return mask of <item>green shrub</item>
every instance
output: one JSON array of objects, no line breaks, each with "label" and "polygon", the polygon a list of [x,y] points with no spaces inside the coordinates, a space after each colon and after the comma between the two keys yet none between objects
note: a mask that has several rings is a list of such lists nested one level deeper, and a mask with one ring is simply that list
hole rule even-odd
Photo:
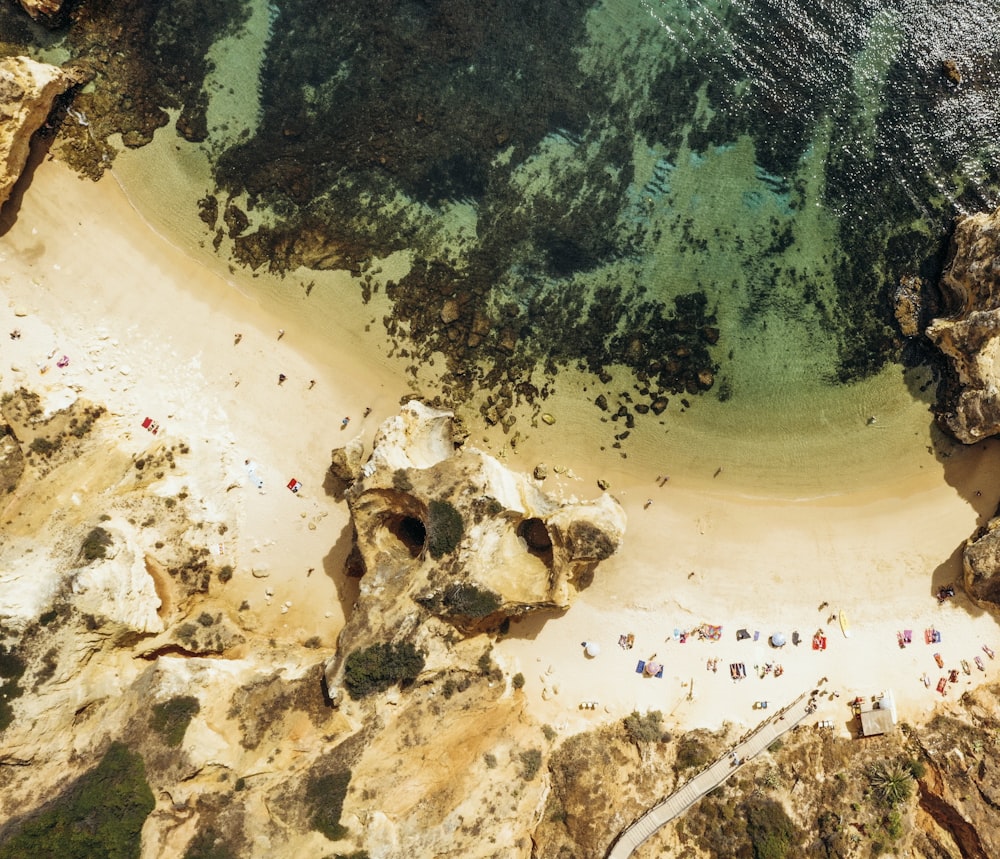
[{"label": "green shrub", "polygon": [[112,539],[110,533],[100,526],[95,526],[88,534],[85,538],[81,547],[80,554],[84,561],[88,563],[98,559],[102,559],[106,557],[107,548],[112,545]]},{"label": "green shrub", "polygon": [[232,579],[234,571],[232,566],[227,564],[220,569],[218,573],[219,582],[224,584],[228,582]]},{"label": "green shrub", "polygon": [[546,739],[551,742],[551,741],[555,740],[558,735],[556,730],[550,725],[544,724],[542,727],[542,732]]},{"label": "green shrub", "polygon": [[444,605],[452,612],[474,618],[479,618],[487,616],[498,610],[501,604],[501,598],[492,591],[481,589],[471,584],[455,584],[446,589],[443,599]]},{"label": "green shrub", "polygon": [[26,665],[24,661],[4,645],[0,645],[0,680],[4,681],[0,685],[0,733],[13,723],[14,717],[12,702],[22,696],[25,690],[19,682],[26,669]]},{"label": "green shrub", "polygon": [[677,748],[676,767],[678,771],[700,767],[712,760],[712,754],[707,745],[696,737],[685,735],[679,740]]},{"label": "green shrub", "polygon": [[143,759],[120,743],[113,743],[96,767],[84,775],[43,810],[17,826],[13,835],[0,844],[0,859],[25,859],[29,857],[58,857],[62,859],[139,859],[142,824],[154,806],[154,798],[146,780]]},{"label": "green shrub", "polygon": [[0,644],[0,677],[9,680],[16,680],[23,676],[26,669],[26,664],[13,650],[4,645]]},{"label": "green shrub", "polygon": [[912,758],[907,761],[906,766],[913,778],[918,779],[922,778],[926,773],[926,765],[924,761],[918,758]]},{"label": "green shrub", "polygon": [[534,779],[537,774],[542,762],[542,755],[540,750],[536,749],[531,749],[520,753],[519,757],[522,765],[522,778],[526,781],[530,781]]},{"label": "green shrub", "polygon": [[524,687],[526,681],[523,673],[519,672],[512,676],[511,683],[514,689],[520,689]]},{"label": "green shrub", "polygon": [[423,669],[425,662],[423,656],[411,643],[407,642],[399,645],[380,643],[361,650],[353,651],[347,658],[345,664],[345,684],[351,697],[356,700],[372,693],[385,690],[394,684],[412,682]]},{"label": "green shrub", "polygon": [[200,711],[200,705],[197,698],[190,696],[179,696],[153,706],[150,724],[152,729],[161,736],[169,747],[178,747],[182,742],[190,721]]},{"label": "green shrub", "polygon": [[652,710],[643,715],[636,710],[622,721],[630,741],[638,745],[658,742],[662,736],[662,711]]},{"label": "green shrub", "polygon": [[311,776],[308,781],[306,791],[306,799],[310,814],[310,827],[333,841],[343,839],[349,831],[340,822],[344,801],[352,775],[349,769],[328,774]]},{"label": "green shrub", "polygon": [[483,756],[485,766],[489,769],[494,769],[497,765],[497,759],[495,755],[491,753],[487,752]]},{"label": "green shrub", "polygon": [[33,440],[29,446],[31,451],[47,457],[52,453],[59,449],[60,445],[58,441],[52,441],[42,436],[38,436]]},{"label": "green shrub", "polygon": [[464,522],[460,513],[452,504],[446,501],[433,500],[429,503],[428,512],[427,545],[431,555],[434,559],[438,559],[454,551],[461,541],[464,531]]},{"label": "green shrub", "polygon": [[768,797],[756,796],[744,803],[743,808],[746,818],[747,831],[751,841],[754,859],[786,859],[800,840],[800,834],[780,803]]},{"label": "green shrub", "polygon": [[871,766],[868,771],[868,779],[871,787],[877,799],[890,808],[908,799],[912,792],[914,784],[914,780],[910,770],[905,766],[897,761],[881,761]]}]

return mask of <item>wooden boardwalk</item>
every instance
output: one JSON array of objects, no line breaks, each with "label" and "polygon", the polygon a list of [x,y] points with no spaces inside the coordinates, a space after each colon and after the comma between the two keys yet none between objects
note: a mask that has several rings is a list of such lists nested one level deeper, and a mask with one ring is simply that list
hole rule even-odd
[{"label": "wooden boardwalk", "polygon": [[777,711],[723,756],[694,776],[672,794],[655,805],[622,831],[612,844],[607,854],[607,859],[628,859],[638,847],[663,826],[685,812],[711,790],[721,784],[741,767],[733,764],[733,754],[741,765],[756,756],[784,734],[799,724],[810,712],[803,702],[808,693],[804,693],[782,710]]}]

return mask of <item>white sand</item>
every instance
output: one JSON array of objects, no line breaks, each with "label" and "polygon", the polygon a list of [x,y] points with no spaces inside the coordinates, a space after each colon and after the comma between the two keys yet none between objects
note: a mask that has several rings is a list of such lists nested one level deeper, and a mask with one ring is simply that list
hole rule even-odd
[{"label": "white sand", "polygon": [[[752,725],[758,699],[775,709],[826,678],[829,696],[815,716],[846,730],[849,698],[894,689],[902,718],[917,721],[940,701],[932,653],[940,651],[948,669],[980,655],[992,680],[1000,666],[981,653],[983,642],[1000,647],[995,621],[961,597],[939,607],[933,594],[940,583],[960,579],[959,546],[995,507],[1000,444],[991,441],[910,475],[867,491],[803,501],[748,498],[712,481],[674,480],[659,489],[650,475],[632,473],[624,462],[612,488],[630,514],[625,550],[599,570],[595,582],[563,616],[518,622],[496,653],[510,671],[524,671],[529,708],[544,722],[577,727],[646,707],[662,709],[675,725],[717,727],[727,721]],[[0,310],[4,388],[22,381],[55,394],[73,384],[89,399],[107,404],[121,424],[124,441],[140,450],[156,441],[138,425],[147,414],[161,423],[161,437],[189,440],[208,515],[231,513],[240,520],[239,533],[219,540],[239,571],[231,586],[234,600],[249,598],[265,634],[296,642],[317,634],[331,647],[353,599],[339,572],[350,542],[346,508],[325,495],[321,485],[331,448],[395,412],[406,385],[398,366],[362,358],[350,339],[320,343],[264,312],[254,301],[162,240],[136,215],[113,180],[82,182],[56,162],[39,166],[12,228],[0,241],[3,264]],[[567,462],[580,478],[551,478],[547,486],[586,497],[595,494],[596,473],[583,456]],[[675,641],[672,632],[704,623],[724,625],[721,642]],[[774,652],[765,641],[771,632],[798,630],[805,641]],[[662,680],[635,674],[636,661],[654,655],[666,665]],[[826,616],[843,608],[854,632],[848,640]],[[947,692],[950,699],[984,676],[974,668]],[[247,457],[256,462],[265,492],[257,492],[242,465]],[[757,678],[755,664],[781,663],[784,676]],[[821,627],[827,631],[828,650],[811,651],[811,634]],[[941,646],[923,644],[923,630],[933,624],[943,632]],[[735,631],[741,626],[761,634],[760,642],[735,642]],[[915,642],[903,651],[896,645],[896,631],[912,628]],[[582,641],[598,641],[603,652],[593,660],[583,657]],[[731,682],[728,664],[745,662],[748,679]],[[629,652],[617,647],[618,634],[632,632],[637,640]],[[304,483],[298,496],[284,488],[291,476]],[[525,455],[509,464],[529,471],[535,462]],[[253,579],[250,568],[269,569],[268,579]],[[584,700],[600,702],[595,712],[577,709]],[[71,358],[64,371],[53,365],[62,353]],[[16,326],[24,333],[16,342],[5,337]],[[718,673],[705,670],[711,657],[718,657]],[[339,427],[343,415],[354,417],[348,431]],[[926,670],[933,683],[929,690],[919,680]],[[363,407],[375,410],[363,423]]]}]

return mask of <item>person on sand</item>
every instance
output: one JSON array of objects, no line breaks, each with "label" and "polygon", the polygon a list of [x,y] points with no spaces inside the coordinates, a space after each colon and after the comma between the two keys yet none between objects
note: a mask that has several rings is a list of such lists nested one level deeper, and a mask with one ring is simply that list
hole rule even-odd
[{"label": "person on sand", "polygon": [[283,384],[286,380],[287,377],[283,373],[279,373],[278,379],[278,383],[279,385]]},{"label": "person on sand", "polygon": [[343,418],[342,423],[342,428],[346,428],[348,425],[350,421],[350,417],[348,416]]},{"label": "person on sand", "polygon": [[278,329],[278,334],[277,339],[280,341],[283,337],[285,333],[284,329]]},{"label": "person on sand", "polygon": [[242,338],[242,333],[236,333],[234,336],[234,345],[238,345],[241,342]]},{"label": "person on sand", "polygon": [[20,329],[14,328],[9,334],[11,340],[16,340],[20,339],[21,335]]},{"label": "person on sand", "polygon": [[372,411],[372,407],[366,407],[363,413],[363,417],[366,417],[370,415]]},{"label": "person on sand", "polygon": [[310,379],[308,388],[311,389],[315,386],[316,383],[315,380],[311,380]]}]

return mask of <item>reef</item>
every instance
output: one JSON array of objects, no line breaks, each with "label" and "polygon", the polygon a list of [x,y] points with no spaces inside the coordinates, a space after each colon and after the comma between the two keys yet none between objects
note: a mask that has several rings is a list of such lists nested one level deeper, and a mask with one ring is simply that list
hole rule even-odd
[{"label": "reef", "polygon": [[939,395],[938,418],[943,427],[962,443],[971,444],[1000,432],[1000,394],[997,390],[996,381],[1000,372],[1000,211],[990,214],[980,213],[964,217],[956,223],[948,260],[940,282],[942,297],[942,314],[927,327],[926,334],[943,356],[953,377],[950,384],[942,385]]},{"label": "reef", "polygon": [[[423,672],[440,673],[452,666],[450,640],[498,628],[532,611],[568,609],[574,596],[591,582],[598,565],[618,551],[625,531],[625,515],[620,505],[606,493],[594,501],[561,501],[543,492],[532,478],[510,471],[489,455],[467,445],[453,414],[412,401],[379,428],[371,454],[356,472],[346,494],[355,532],[349,573],[360,580],[356,607],[339,638],[337,651],[326,667],[328,693],[335,702],[342,700],[345,684],[352,695],[351,656],[378,645],[421,655],[421,665],[410,681]],[[356,454],[335,452],[336,471],[343,477],[345,463],[358,460]]]}]

